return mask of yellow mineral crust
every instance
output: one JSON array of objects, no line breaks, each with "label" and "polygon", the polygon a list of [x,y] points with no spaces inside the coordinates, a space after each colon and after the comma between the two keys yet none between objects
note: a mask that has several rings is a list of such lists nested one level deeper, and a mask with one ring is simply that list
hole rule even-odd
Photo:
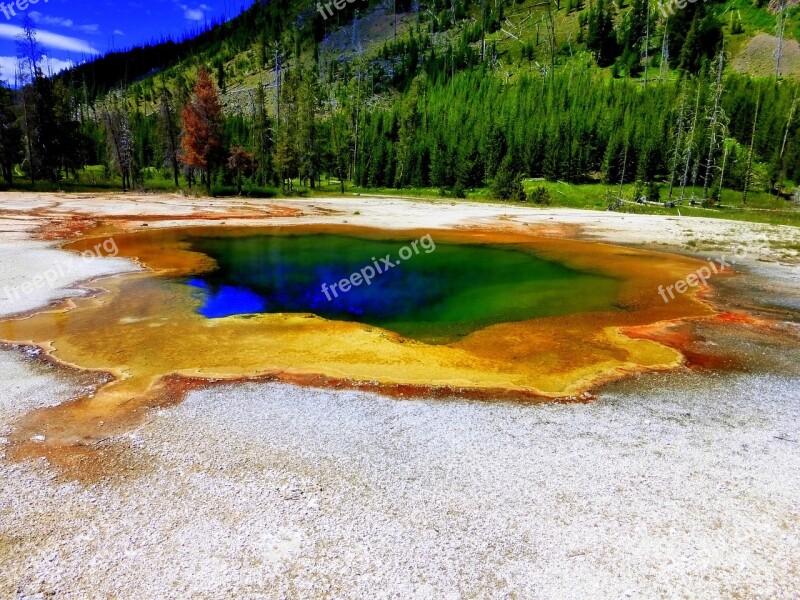
[{"label": "yellow mineral crust", "polygon": [[[448,388],[455,394],[481,393],[544,399],[574,396],[591,387],[632,372],[675,367],[683,362],[680,352],[653,341],[626,337],[620,329],[714,314],[696,294],[685,294],[666,304],[656,290],[694,272],[702,263],[684,257],[593,242],[540,237],[523,232],[482,230],[386,232],[353,228],[309,226],[279,229],[203,228],[149,232],[117,233],[114,237],[121,256],[137,259],[148,271],[111,277],[89,284],[100,291],[52,310],[1,322],[0,335],[6,342],[40,345],[55,362],[111,373],[116,380],[99,388],[93,396],[29,414],[18,423],[11,450],[18,455],[83,455],[88,445],[131,427],[143,417],[147,407],[170,402],[168,380],[238,380],[268,376],[289,381],[325,381],[349,385],[363,381],[388,389],[406,386],[423,394],[426,388]],[[207,257],[191,252],[181,240],[188,235],[246,235],[277,232],[326,232],[409,239],[430,232],[438,242],[513,245],[575,268],[615,277],[623,281],[615,310],[492,325],[449,345],[428,345],[370,325],[328,320],[309,314],[267,314],[208,319],[197,313],[198,300],[189,288],[166,277],[200,272],[214,265]],[[66,247],[78,251],[97,243],[97,237],[88,236]],[[46,444],[28,443],[33,434],[45,436]]]}]

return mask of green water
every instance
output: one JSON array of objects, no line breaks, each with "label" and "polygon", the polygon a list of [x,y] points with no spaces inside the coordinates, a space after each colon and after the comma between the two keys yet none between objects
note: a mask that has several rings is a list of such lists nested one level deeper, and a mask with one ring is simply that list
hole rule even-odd
[{"label": "green water", "polygon": [[[367,323],[398,332],[404,336],[432,343],[447,343],[491,324],[613,308],[620,281],[596,274],[580,272],[518,248],[437,243],[429,237],[417,241],[416,251],[409,245],[413,240],[377,240],[346,236],[315,234],[311,235],[265,235],[246,237],[193,237],[188,240],[192,248],[215,259],[218,269],[188,280],[200,300],[199,312],[210,318],[266,312],[314,313],[325,318]],[[341,291],[340,281],[355,273],[362,275],[351,280],[349,291]],[[396,266],[389,268],[381,259],[387,256]],[[402,247],[405,259],[399,260]]]}]

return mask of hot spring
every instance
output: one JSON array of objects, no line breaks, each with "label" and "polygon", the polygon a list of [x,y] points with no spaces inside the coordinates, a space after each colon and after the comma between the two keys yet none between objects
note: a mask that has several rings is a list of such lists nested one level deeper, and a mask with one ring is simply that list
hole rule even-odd
[{"label": "hot spring", "polygon": [[330,320],[354,321],[392,330],[406,337],[428,342],[451,342],[493,324],[599,310],[613,310],[621,282],[615,278],[571,268],[523,249],[436,242],[430,235],[418,240],[377,240],[346,235],[312,234],[308,235],[264,235],[241,237],[191,237],[186,240],[191,250],[204,254],[215,261],[213,270],[186,279],[186,283],[197,291],[199,313],[209,318],[258,313],[312,313]]}]

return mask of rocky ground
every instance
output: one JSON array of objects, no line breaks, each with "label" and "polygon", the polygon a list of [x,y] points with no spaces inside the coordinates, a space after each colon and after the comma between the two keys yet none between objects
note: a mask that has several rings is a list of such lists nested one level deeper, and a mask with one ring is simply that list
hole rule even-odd
[{"label": "rocky ground", "polygon": [[[795,598],[800,581],[800,446],[800,379],[796,376],[700,376],[683,374],[647,377],[606,392],[594,404],[530,406],[463,402],[396,401],[369,394],[312,390],[276,384],[234,386],[193,393],[182,405],[153,414],[149,422],[119,442],[131,468],[124,476],[88,487],[56,481],[46,464],[1,464],[0,595],[27,597],[232,597],[525,597],[532,598],[624,597]],[[38,390],[41,382],[20,381],[18,399]]]},{"label": "rocky ground", "polygon": [[[767,337],[707,332],[709,341],[735,351],[745,367],[734,373],[687,371],[642,376],[605,388],[592,403],[531,405],[467,401],[393,400],[373,394],[303,388],[280,384],[238,384],[192,392],[182,404],[152,412],[145,425],[100,446],[121,466],[117,475],[88,485],[64,480],[44,461],[19,463],[8,460],[0,443],[0,597],[142,598],[477,597],[573,598],[588,597],[797,598],[800,573],[800,349],[771,344]],[[797,230],[705,220],[623,216],[563,210],[512,209],[482,204],[448,207],[397,200],[312,200],[264,204],[143,198],[10,197],[0,202],[0,287],[19,284],[66,254],[31,238],[37,227],[65,218],[117,215],[122,220],[159,215],[155,227],[224,217],[229,223],[271,213],[270,221],[361,222],[378,226],[451,226],[512,220],[540,225],[568,223],[581,235],[634,244],[664,243],[666,249],[727,252],[730,245],[762,241],[785,254],[750,255],[746,266],[755,304],[768,306],[790,327],[800,288],[793,247]],[[35,408],[79,397],[92,382],[86,375],[55,367],[20,349],[0,351],[0,439],[9,432],[15,418]],[[67,278],[30,296],[34,305],[71,294],[72,283],[131,266],[112,259],[88,259]],[[731,303],[743,302],[736,290],[720,287]],[[304,216],[288,217],[281,208],[299,209]],[[0,305],[6,315],[19,307]]]}]

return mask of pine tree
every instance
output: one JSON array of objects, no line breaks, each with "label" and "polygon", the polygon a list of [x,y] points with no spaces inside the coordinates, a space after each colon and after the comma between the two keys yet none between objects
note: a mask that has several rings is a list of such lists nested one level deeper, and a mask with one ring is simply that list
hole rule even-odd
[{"label": "pine tree", "polygon": [[163,80],[161,90],[159,97],[159,124],[164,160],[165,165],[172,169],[175,187],[179,187],[179,150],[180,136],[179,125],[171,94],[167,88]]},{"label": "pine tree", "polygon": [[700,61],[703,54],[702,42],[699,29],[701,18],[696,11],[679,56],[678,66],[680,69],[690,73],[698,73],[700,66]]},{"label": "pine tree", "polygon": [[211,194],[211,181],[213,174],[221,163],[223,114],[216,88],[207,70],[201,69],[198,73],[198,78],[192,98],[183,109],[182,116],[183,135],[181,141],[182,151],[180,159],[183,164],[200,169],[205,173],[207,194]]},{"label": "pine tree", "polygon": [[494,197],[498,199],[505,200],[526,201],[526,196],[522,184],[522,175],[515,166],[510,154],[505,157],[492,182],[492,192]]},{"label": "pine tree", "polygon": [[[687,73],[696,74],[700,72],[703,65],[718,53],[722,42],[722,33],[721,26],[713,12],[708,10],[705,4],[693,5],[694,11],[684,10],[670,18],[669,23],[672,28],[670,32],[670,42],[680,44],[676,54],[670,48],[670,55],[679,57],[676,66]],[[679,35],[677,27],[680,23],[685,26],[690,15],[691,20],[684,36]]]},{"label": "pine tree", "polygon": [[297,145],[298,119],[298,96],[300,83],[298,73],[294,71],[288,71],[280,89],[280,99],[278,116],[276,124],[277,129],[275,147],[273,158],[274,167],[281,179],[281,184],[288,192],[293,189],[292,179],[299,175],[300,161],[300,150]]},{"label": "pine tree", "polygon": [[230,170],[234,173],[238,196],[242,194],[243,182],[243,173],[248,170],[252,169],[254,164],[254,158],[253,154],[249,153],[241,146],[231,146],[227,163]]},{"label": "pine tree", "polygon": [[318,113],[320,109],[320,92],[317,73],[316,69],[303,69],[300,73],[300,83],[298,93],[298,113],[297,146],[300,151],[299,162],[301,178],[308,179],[311,189],[315,188],[320,169],[320,153],[318,145]]},{"label": "pine tree", "polygon": [[11,90],[0,82],[0,169],[7,185],[13,185],[13,172],[14,166],[22,156],[22,133],[17,124],[17,120],[13,108],[13,99]]},{"label": "pine tree", "polygon": [[397,149],[397,170],[394,185],[399,188],[411,181],[412,165],[412,149],[420,122],[420,114],[418,108],[418,103],[421,89],[425,84],[424,80],[418,79],[413,82],[408,95],[401,108]]},{"label": "pine tree", "polygon": [[226,80],[224,64],[222,60],[217,60],[217,84],[218,88],[222,93],[226,93]]},{"label": "pine tree", "polygon": [[619,49],[613,23],[613,15],[610,9],[605,8],[605,0],[598,0],[597,5],[589,12],[586,44],[588,49],[593,52],[598,66],[605,67],[611,65],[619,54]]},{"label": "pine tree", "polygon": [[645,48],[647,34],[651,18],[649,11],[649,0],[634,0],[625,18],[622,28],[622,61],[626,68],[628,75],[637,76],[641,70],[641,57]]},{"label": "pine tree", "polygon": [[271,134],[271,122],[267,114],[266,105],[266,95],[264,89],[264,84],[260,83],[257,88],[253,102],[253,144],[258,172],[257,176],[262,186],[266,184],[267,179],[271,177],[271,159],[270,154],[273,144],[273,140]]},{"label": "pine tree", "polygon": [[349,137],[348,122],[344,109],[336,105],[332,110],[329,118],[330,130],[330,152],[329,163],[331,171],[339,181],[341,193],[345,192],[345,179],[346,181],[349,165],[349,145],[348,141]]},{"label": "pine tree", "polygon": [[493,179],[501,163],[507,152],[508,147],[504,133],[493,120],[489,125],[489,129],[486,135],[486,140],[482,154],[486,169],[485,177],[489,180]]}]

